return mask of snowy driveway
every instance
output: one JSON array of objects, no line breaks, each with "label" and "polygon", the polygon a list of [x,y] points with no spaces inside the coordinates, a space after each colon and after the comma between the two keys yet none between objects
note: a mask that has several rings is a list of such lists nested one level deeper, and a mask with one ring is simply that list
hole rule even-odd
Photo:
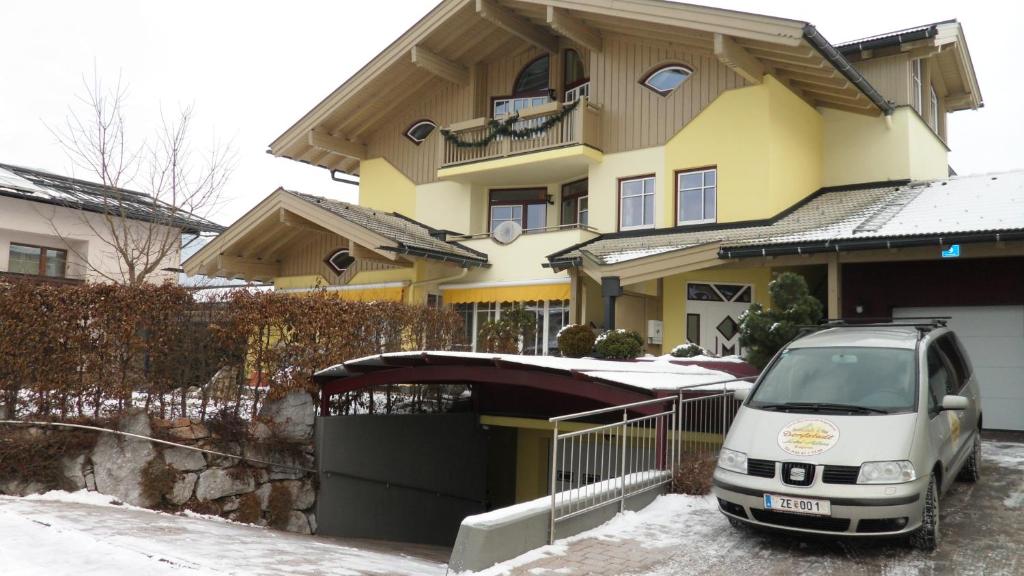
[{"label": "snowy driveway", "polygon": [[109,499],[94,493],[59,493],[27,498],[0,497],[0,574],[7,576],[151,576],[293,575],[298,576],[331,575],[444,575],[447,569],[443,563],[383,550],[379,544],[360,542],[353,547],[347,542],[325,538],[301,536],[213,519],[170,515],[124,506],[110,506]]},{"label": "snowy driveway", "polygon": [[961,575],[1024,575],[1024,456],[1024,443],[986,441],[983,447],[983,479],[976,485],[958,483],[942,498],[942,542],[939,551],[928,554],[911,549],[897,540],[813,538],[732,528],[718,511],[714,498],[677,495],[662,496],[641,512],[621,514],[605,525],[476,574],[483,576],[587,575],[592,576],[781,575],[818,574],[913,576],[956,574]]}]

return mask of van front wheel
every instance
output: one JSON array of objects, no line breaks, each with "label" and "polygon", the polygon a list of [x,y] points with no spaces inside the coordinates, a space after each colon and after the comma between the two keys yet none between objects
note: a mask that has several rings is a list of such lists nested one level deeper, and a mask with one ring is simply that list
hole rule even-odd
[{"label": "van front wheel", "polygon": [[938,548],[939,538],[939,494],[935,475],[932,473],[925,497],[922,524],[910,537],[910,542],[913,547],[926,551],[933,551]]},{"label": "van front wheel", "polygon": [[981,453],[981,444],[980,433],[976,433],[971,453],[959,473],[957,479],[963,482],[976,482],[980,479]]}]

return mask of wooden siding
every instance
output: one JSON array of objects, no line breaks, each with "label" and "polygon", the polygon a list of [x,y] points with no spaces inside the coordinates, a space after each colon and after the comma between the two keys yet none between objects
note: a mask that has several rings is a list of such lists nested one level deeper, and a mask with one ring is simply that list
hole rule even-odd
[{"label": "wooden siding", "polygon": [[[601,107],[604,153],[614,153],[662,145],[705,108],[724,91],[745,86],[745,81],[713,56],[678,45],[623,36],[606,36],[603,52],[591,54],[591,101]],[[661,96],[638,83],[654,67],[669,63],[681,63],[693,69],[693,75],[679,88],[667,96]]]},{"label": "wooden siding", "polygon": [[[605,34],[603,52],[594,52],[561,38],[559,55],[551,61],[551,85],[562,98],[562,69],[565,50],[571,48],[580,54],[591,81],[591,102],[601,108],[602,141],[605,154],[662,145],[724,91],[745,86],[746,82],[708,52],[692,46],[619,34]],[[489,116],[490,98],[510,95],[516,77],[525,65],[543,53],[539,49],[520,46],[517,52],[510,48],[475,66],[474,74],[484,75],[479,82],[486,90],[474,100],[473,90],[436,79],[419,89],[420,98],[373,135],[368,141],[369,157],[383,157],[417,184],[434,182],[439,165],[442,137],[438,130],[417,146],[404,136],[406,129],[418,120],[429,119],[441,127],[477,117],[483,108]],[[682,62],[695,72],[676,92],[664,97],[642,86],[638,81],[656,65]]]},{"label": "wooden siding", "polygon": [[896,55],[854,62],[854,65],[875,88],[881,93],[883,97],[899,106],[911,104],[911,77],[910,60],[906,54],[896,54]]},{"label": "wooden siding", "polygon": [[342,275],[338,275],[323,261],[335,250],[349,246],[349,241],[339,235],[327,232],[306,231],[300,236],[301,240],[284,252],[281,257],[281,276],[304,276],[317,274],[321,276],[331,285],[343,285],[349,283],[358,272],[386,270],[398,267],[384,260],[360,258]]}]

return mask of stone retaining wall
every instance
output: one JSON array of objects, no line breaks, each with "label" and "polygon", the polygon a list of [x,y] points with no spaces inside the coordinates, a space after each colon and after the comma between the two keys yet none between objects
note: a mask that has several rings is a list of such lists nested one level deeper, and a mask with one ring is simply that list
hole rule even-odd
[{"label": "stone retaining wall", "polygon": [[[313,511],[316,499],[316,474],[301,469],[315,470],[313,439],[315,407],[309,393],[293,392],[279,400],[266,404],[242,441],[220,438],[203,424],[186,419],[167,420],[153,419],[142,410],[130,412],[119,420],[118,429],[125,432],[158,438],[185,445],[273,463],[259,463],[169,446],[115,434],[99,433],[94,447],[87,453],[64,456],[61,462],[61,477],[45,482],[8,478],[0,481],[0,494],[24,495],[56,489],[96,491],[133,505],[175,512],[189,510],[305,534],[316,533],[316,519]],[[40,430],[28,433],[61,434],[60,430]]]}]

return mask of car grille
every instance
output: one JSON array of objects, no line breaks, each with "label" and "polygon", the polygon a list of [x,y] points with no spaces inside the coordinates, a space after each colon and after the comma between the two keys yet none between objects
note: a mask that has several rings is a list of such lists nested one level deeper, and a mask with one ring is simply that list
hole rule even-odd
[{"label": "car grille", "polygon": [[775,462],[770,460],[748,459],[747,467],[749,475],[754,476],[768,478],[774,478],[775,474]]},{"label": "car grille", "polygon": [[750,509],[755,520],[768,524],[789,527],[834,532],[844,532],[848,530],[850,525],[850,519],[812,516],[780,512],[774,512],[757,509]]},{"label": "car grille", "polygon": [[860,466],[825,466],[824,469],[822,479],[824,483],[833,484],[856,484],[859,476]]},{"label": "car grille", "polygon": [[[796,486],[809,486],[813,483],[815,472],[815,468],[814,464],[785,462],[782,466],[782,481],[786,484]],[[798,475],[800,470],[804,471],[802,477],[798,476],[794,478],[794,470]]]}]

